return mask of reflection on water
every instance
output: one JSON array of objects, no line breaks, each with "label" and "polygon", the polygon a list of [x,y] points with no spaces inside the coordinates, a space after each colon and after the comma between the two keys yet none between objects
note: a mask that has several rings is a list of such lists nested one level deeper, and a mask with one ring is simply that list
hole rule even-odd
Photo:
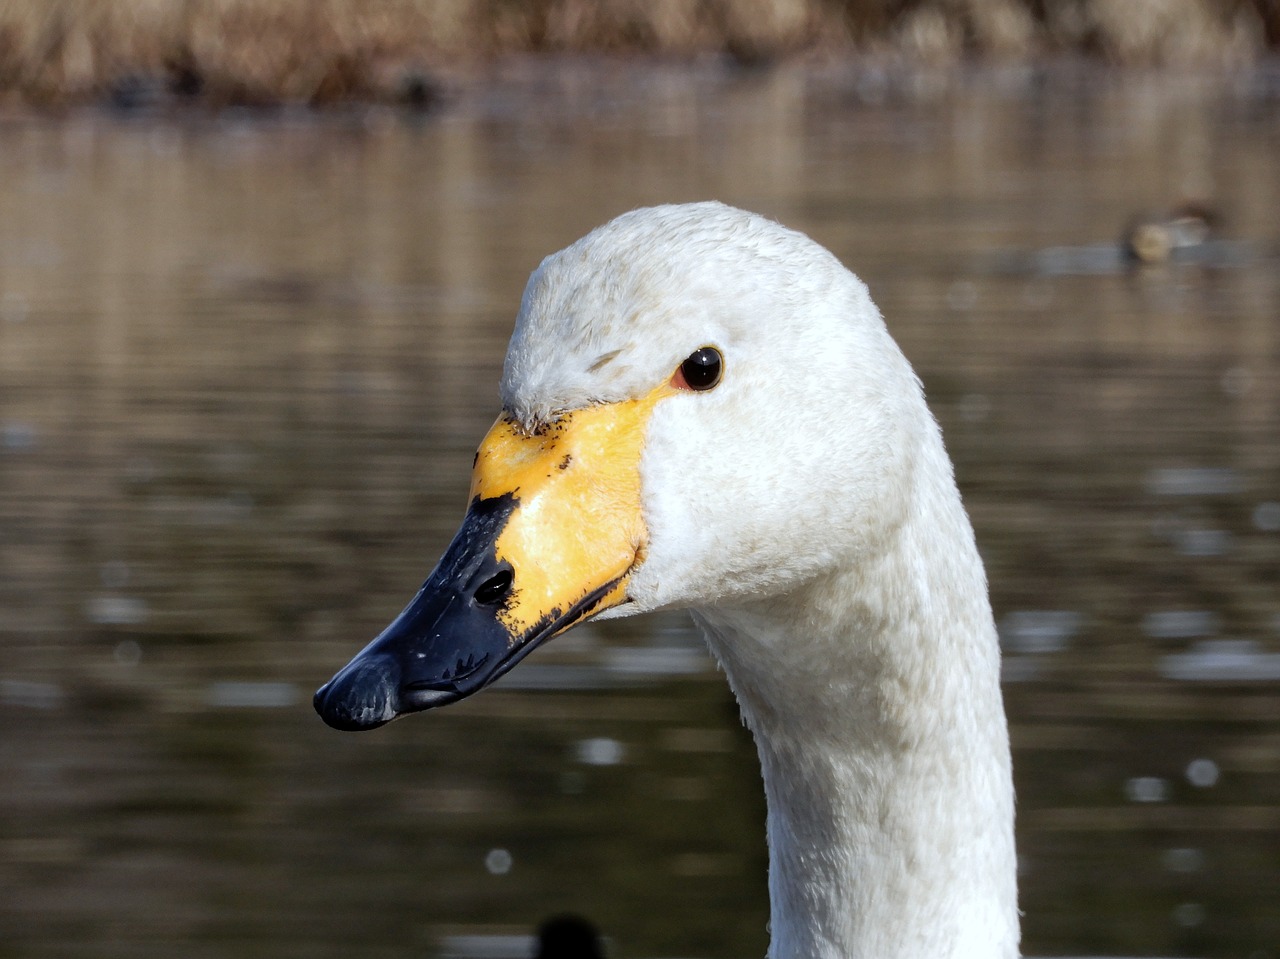
[{"label": "reflection on water", "polygon": [[[494,417],[501,355],[525,277],[543,255],[634,204],[715,196],[778,217],[823,241],[864,277],[927,385],[979,533],[1002,637],[1016,761],[1026,953],[1275,957],[1280,843],[1280,274],[1275,257],[1280,101],[1250,88],[1156,80],[1089,84],[995,73],[921,99],[885,81],[781,74],[719,77],[659,70],[641,75],[579,74],[491,92],[423,123],[382,115],[127,121],[92,115],[0,125],[0,891],[0,956],[469,956],[486,940],[511,953],[546,915],[569,910],[592,916],[620,956],[760,956],[767,939],[762,797],[753,752],[725,686],[682,616],[586,627],[557,640],[484,696],[362,737],[333,733],[310,712],[309,694],[401,608],[461,517],[473,447]],[[1189,194],[1213,197],[1239,257],[1096,269],[1129,216]]]}]

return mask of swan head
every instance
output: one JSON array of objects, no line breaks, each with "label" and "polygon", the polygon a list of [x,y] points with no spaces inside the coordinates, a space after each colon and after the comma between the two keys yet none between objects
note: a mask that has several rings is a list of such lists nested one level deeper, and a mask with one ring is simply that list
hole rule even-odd
[{"label": "swan head", "polygon": [[406,713],[450,703],[488,685],[541,643],[585,619],[676,607],[709,609],[786,595],[825,573],[874,560],[909,516],[920,439],[932,426],[916,377],[890,337],[863,283],[813,240],[758,216],[715,203],[646,208],[625,214],[543,261],[526,285],[501,381],[502,413],[477,452],[467,518],[431,576],[399,617],[316,695],[315,706],[328,724],[345,729],[370,729]]}]

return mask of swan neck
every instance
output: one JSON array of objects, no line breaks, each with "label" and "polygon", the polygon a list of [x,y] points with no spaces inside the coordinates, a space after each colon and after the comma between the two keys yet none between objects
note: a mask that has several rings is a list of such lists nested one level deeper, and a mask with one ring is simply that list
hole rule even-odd
[{"label": "swan neck", "polygon": [[946,545],[951,560],[923,568],[916,558],[939,545],[914,543],[909,529],[887,554],[780,599],[694,613],[734,690],[759,751],[768,805],[767,837],[770,851],[771,959],[1014,959],[1018,951],[1012,784],[1007,730],[999,686],[999,655],[984,577],[967,520],[953,491],[955,515],[928,516],[930,530],[955,528],[955,541]]}]

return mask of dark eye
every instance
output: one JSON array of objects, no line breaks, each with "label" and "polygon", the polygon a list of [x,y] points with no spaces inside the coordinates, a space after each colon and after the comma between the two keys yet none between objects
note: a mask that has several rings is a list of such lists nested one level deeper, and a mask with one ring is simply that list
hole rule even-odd
[{"label": "dark eye", "polygon": [[723,360],[719,351],[713,347],[703,347],[694,352],[681,364],[672,380],[672,384],[675,388],[697,391],[704,391],[715,387],[721,379],[723,368]]}]

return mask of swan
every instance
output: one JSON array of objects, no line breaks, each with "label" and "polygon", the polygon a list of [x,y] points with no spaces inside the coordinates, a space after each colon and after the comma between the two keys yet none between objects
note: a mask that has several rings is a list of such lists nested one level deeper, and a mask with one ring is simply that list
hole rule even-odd
[{"label": "swan", "polygon": [[501,377],[502,412],[477,452],[466,518],[432,574],[396,620],[315,695],[315,708],[338,729],[370,729],[405,714],[454,702],[493,682],[541,643],[582,621],[687,607],[729,681],[757,747],[767,799],[772,959],[1012,959],[1019,943],[1010,748],[999,683],[999,653],[984,571],[941,437],[913,370],[890,336],[864,284],[819,243],[762,217],[714,202],[644,208],[618,217],[540,263],[525,288]]}]

